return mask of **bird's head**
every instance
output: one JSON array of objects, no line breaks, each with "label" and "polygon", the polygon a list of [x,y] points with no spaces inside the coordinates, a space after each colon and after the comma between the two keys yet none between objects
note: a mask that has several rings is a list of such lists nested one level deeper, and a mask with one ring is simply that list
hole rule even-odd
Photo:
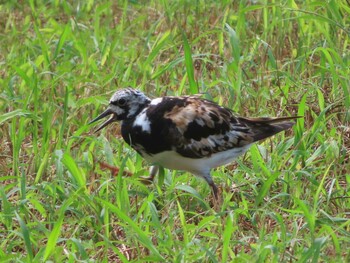
[{"label": "bird's head", "polygon": [[151,100],[140,91],[130,88],[126,88],[118,91],[114,93],[109,102],[107,109],[93,120],[89,122],[89,124],[93,123],[107,116],[111,115],[110,118],[103,123],[97,128],[96,132],[107,126],[109,124],[116,121],[120,121],[134,118],[143,108],[149,104]]}]

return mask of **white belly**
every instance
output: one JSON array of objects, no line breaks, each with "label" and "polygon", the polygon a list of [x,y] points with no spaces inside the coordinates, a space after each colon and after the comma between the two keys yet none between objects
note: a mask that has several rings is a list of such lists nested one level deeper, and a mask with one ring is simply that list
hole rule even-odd
[{"label": "white belly", "polygon": [[246,146],[225,151],[213,154],[209,157],[196,159],[184,157],[177,153],[173,151],[168,151],[153,155],[143,155],[146,160],[153,164],[162,166],[162,167],[175,170],[183,170],[195,173],[204,171],[208,171],[213,168],[225,165],[233,161],[234,159],[243,154],[249,149],[250,145],[246,145]]}]

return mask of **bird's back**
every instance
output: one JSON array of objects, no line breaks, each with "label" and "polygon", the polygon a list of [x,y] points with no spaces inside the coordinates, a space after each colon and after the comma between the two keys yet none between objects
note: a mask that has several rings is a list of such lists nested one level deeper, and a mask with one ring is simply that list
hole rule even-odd
[{"label": "bird's back", "polygon": [[[279,132],[289,128],[295,123],[290,121],[294,117],[276,118],[247,118],[235,116],[231,110],[220,106],[213,102],[194,96],[186,96],[182,97],[165,97],[152,100],[148,107],[141,113],[143,118],[138,118],[149,122],[149,131],[144,131],[144,136],[143,141],[150,145],[156,144],[158,139],[162,138],[162,150],[171,149],[183,156],[189,158],[203,158],[208,157],[215,153],[222,152],[235,148],[243,147],[254,142],[271,136]],[[134,131],[142,132],[138,124],[142,125],[138,120],[131,126]]]}]

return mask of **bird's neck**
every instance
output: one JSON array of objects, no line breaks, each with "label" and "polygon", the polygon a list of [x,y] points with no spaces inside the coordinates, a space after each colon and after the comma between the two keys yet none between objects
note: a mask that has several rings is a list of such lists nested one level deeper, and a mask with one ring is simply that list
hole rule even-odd
[{"label": "bird's neck", "polygon": [[141,103],[136,104],[138,105],[133,105],[129,110],[129,114],[128,114],[126,119],[129,120],[134,120],[139,113],[143,110],[150,104],[151,100],[147,98],[147,100],[145,100]]}]

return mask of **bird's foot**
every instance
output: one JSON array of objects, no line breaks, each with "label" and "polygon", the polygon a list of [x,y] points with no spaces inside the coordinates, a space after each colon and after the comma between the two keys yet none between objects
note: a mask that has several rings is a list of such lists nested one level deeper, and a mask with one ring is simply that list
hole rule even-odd
[{"label": "bird's foot", "polygon": [[148,185],[152,184],[154,179],[154,176],[146,176],[148,177],[144,176],[140,176],[139,179],[143,184]]},{"label": "bird's foot", "polygon": [[[100,168],[103,170],[110,170],[113,176],[119,175],[118,174],[120,170],[120,168],[115,166],[110,165],[104,162],[99,161]],[[134,175],[130,172],[124,170],[123,172],[123,176],[131,176]]]},{"label": "bird's foot", "polygon": [[223,202],[222,197],[223,196],[220,196],[216,198],[215,197],[213,198],[212,199],[210,203],[210,205],[214,211],[219,212],[221,211]]},{"label": "bird's foot", "polygon": [[158,173],[159,169],[159,167],[155,165],[150,167],[150,175],[147,177],[145,177],[141,176],[140,179],[141,182],[146,185],[151,185],[149,184],[153,183],[155,177]]},{"label": "bird's foot", "polygon": [[[140,176],[139,180],[144,184],[147,185],[153,184],[154,178],[158,171],[158,168],[153,166],[152,166],[150,170],[150,175],[148,176]],[[119,175],[118,174],[121,168],[114,166],[110,165],[107,163],[100,161],[98,161],[99,164],[101,169],[104,170],[110,170],[113,176]],[[125,176],[131,177],[133,174],[130,172],[124,170],[122,175]]]},{"label": "bird's foot", "polygon": [[222,201],[222,197],[220,191],[214,183],[215,182],[210,182],[210,185],[212,189],[212,198],[210,206],[217,212],[218,212],[221,210],[223,199]]}]

